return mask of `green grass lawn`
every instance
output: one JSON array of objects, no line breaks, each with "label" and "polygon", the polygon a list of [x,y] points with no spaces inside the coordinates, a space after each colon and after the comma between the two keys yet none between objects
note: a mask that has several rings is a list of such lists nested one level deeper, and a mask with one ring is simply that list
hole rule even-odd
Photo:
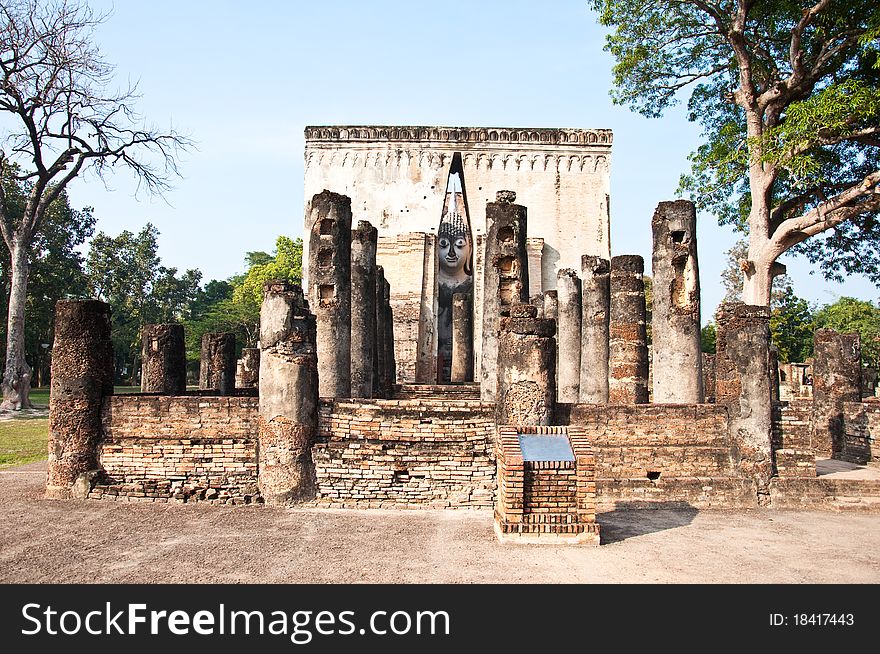
[{"label": "green grass lawn", "polygon": [[30,396],[31,401],[38,407],[48,407],[49,401],[49,387],[43,387],[39,388],[31,389]]},{"label": "green grass lawn", "polygon": [[[32,389],[31,388],[30,397],[31,401],[39,408],[42,407],[48,407],[49,403],[49,387],[41,387]],[[121,394],[140,393],[140,386],[114,386],[114,394]]]},{"label": "green grass lawn", "polygon": [[47,459],[47,444],[48,418],[33,418],[31,419],[13,419],[0,421],[0,468],[24,464]]}]

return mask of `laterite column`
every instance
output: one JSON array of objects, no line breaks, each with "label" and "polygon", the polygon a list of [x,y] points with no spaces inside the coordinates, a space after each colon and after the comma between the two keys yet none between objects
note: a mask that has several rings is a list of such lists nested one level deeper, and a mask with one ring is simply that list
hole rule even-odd
[{"label": "laterite column", "polygon": [[243,348],[240,359],[237,364],[237,377],[236,386],[243,388],[254,388],[258,387],[259,378],[260,348]]},{"label": "laterite column", "polygon": [[50,401],[48,436],[48,470],[46,486],[46,497],[52,499],[85,498],[90,490],[89,476],[99,469],[98,455],[102,430],[101,413],[103,397],[113,395],[113,354],[109,304],[94,300],[61,300],[56,303],[55,335],[52,353]]},{"label": "laterite column", "polygon": [[715,359],[716,383],[716,403],[727,405],[730,418],[730,434],[739,448],[740,465],[745,476],[756,482],[759,505],[769,504],[769,481],[773,471],[771,431],[772,419],[769,354],[769,311],[767,307],[746,305],[736,302],[720,304],[716,314],[717,326],[717,351]]},{"label": "laterite column", "polygon": [[236,362],[235,353],[235,334],[230,332],[222,333],[207,333],[203,335],[201,345],[200,377],[199,384],[200,390],[213,390],[222,396],[232,395],[234,391]]},{"label": "laterite column", "polygon": [[261,357],[259,387],[259,442],[258,481],[261,494],[267,503],[283,504],[307,500],[314,497],[316,485],[311,450],[318,429],[318,377],[315,317],[305,308],[302,288],[283,281],[272,281],[264,285],[264,298],[260,315],[260,331]]},{"label": "laterite column", "polygon": [[486,204],[486,219],[487,231],[485,243],[485,253],[482,314],[482,341],[480,367],[480,379],[481,397],[484,401],[495,401],[498,376],[498,355],[499,321],[503,312],[507,312],[511,306],[528,303],[529,291],[527,244],[527,211],[525,207],[513,203],[517,195],[512,191],[497,191],[496,202]]},{"label": "laterite column", "polygon": [[388,328],[384,311],[384,288],[386,283],[383,266],[377,265],[376,270],[375,292],[374,303],[376,327],[374,350],[374,397],[388,397],[387,390],[390,386],[388,376],[386,354],[385,350],[386,332]]},{"label": "laterite column", "polygon": [[700,286],[697,253],[696,224],[696,211],[693,203],[686,200],[659,202],[652,219],[653,246],[652,255],[653,293],[652,327],[653,365],[653,403],[695,404],[704,402],[702,373],[700,309]]},{"label": "laterite column", "polygon": [[147,324],[142,328],[142,365],[141,392],[154,392],[166,395],[183,395],[186,390],[186,363],[184,329],[182,324]]},{"label": "laterite column", "polygon": [[368,221],[359,221],[356,229],[351,231],[351,397],[360,398],[370,398],[375,396],[374,365],[377,323],[376,306],[376,268],[377,230]]},{"label": "laterite column", "polygon": [[453,294],[452,305],[452,355],[451,382],[468,382],[473,380],[473,325],[471,296],[467,293]]},{"label": "laterite column", "polygon": [[648,360],[646,326],[646,308],[643,277],[644,265],[642,257],[637,255],[614,256],[611,261],[609,347],[609,404],[636,404],[648,402],[647,378],[648,374]]},{"label": "laterite column", "polygon": [[501,318],[498,355],[497,422],[503,425],[550,425],[553,419],[556,398],[555,385],[556,348],[554,320],[537,318],[537,308],[527,304],[510,307],[510,315]]},{"label": "laterite column", "polygon": [[557,272],[557,291],[558,303],[557,326],[557,400],[563,403],[577,403],[579,399],[581,356],[581,323],[582,319],[581,280],[573,269],[562,269]]},{"label": "laterite column", "polygon": [[861,402],[861,346],[859,333],[842,334],[831,329],[818,329],[814,336],[812,444],[817,455],[831,457],[842,450],[844,434],[843,413],[843,402]]},{"label": "laterite column", "polygon": [[306,223],[310,232],[308,271],[309,289],[309,304],[317,317],[317,351],[319,370],[319,392],[322,397],[346,398],[351,396],[351,224],[352,218],[350,198],[325,190],[312,198],[306,209]]},{"label": "laterite column", "polygon": [[586,255],[582,257],[582,302],[581,349],[579,403],[604,404],[608,402],[609,392],[609,330],[610,308],[610,261],[597,256]]}]

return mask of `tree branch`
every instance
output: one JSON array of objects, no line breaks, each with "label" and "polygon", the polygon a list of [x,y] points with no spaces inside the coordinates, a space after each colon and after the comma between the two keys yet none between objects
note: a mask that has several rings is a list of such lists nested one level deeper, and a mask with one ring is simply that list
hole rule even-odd
[{"label": "tree branch", "polygon": [[774,255],[774,259],[793,246],[810,237],[832,228],[857,215],[878,210],[880,206],[880,169],[868,174],[863,180],[821,203],[803,215],[783,221],[774,234],[769,245],[770,250]]}]

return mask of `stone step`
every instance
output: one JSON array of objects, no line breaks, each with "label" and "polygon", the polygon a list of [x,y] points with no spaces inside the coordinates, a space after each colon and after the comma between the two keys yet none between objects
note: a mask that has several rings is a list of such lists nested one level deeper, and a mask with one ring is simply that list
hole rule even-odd
[{"label": "stone step", "polygon": [[811,479],[778,479],[771,482],[772,505],[779,508],[820,509],[830,509],[846,511],[880,511],[880,481],[859,479],[830,479],[819,477]]},{"label": "stone step", "polygon": [[480,396],[479,384],[468,383],[462,384],[428,385],[424,384],[404,384],[395,386],[394,399],[419,399],[423,398],[434,399],[469,399],[478,400]]}]

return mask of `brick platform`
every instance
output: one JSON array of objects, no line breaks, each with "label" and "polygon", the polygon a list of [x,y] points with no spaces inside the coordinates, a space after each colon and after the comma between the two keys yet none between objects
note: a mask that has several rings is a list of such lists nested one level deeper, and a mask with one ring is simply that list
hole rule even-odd
[{"label": "brick platform", "polygon": [[105,398],[102,410],[103,438],[100,449],[100,463],[104,471],[102,477],[89,494],[89,498],[146,502],[179,502],[202,501],[218,504],[243,504],[261,501],[257,488],[256,429],[258,399],[251,397],[119,395]]},{"label": "brick platform", "polygon": [[321,400],[318,439],[312,450],[318,486],[317,506],[352,508],[490,508],[493,504],[495,489],[495,466],[493,444],[495,431],[494,404],[471,400],[441,400],[423,398],[402,400]]},{"label": "brick platform", "polygon": [[844,438],[841,451],[837,457],[842,460],[874,467],[880,466],[880,446],[877,442],[880,435],[880,400],[869,399],[858,403],[852,402],[844,402]]},{"label": "brick platform", "polygon": [[[580,544],[598,545],[600,541],[599,525],[596,521],[596,498],[595,461],[591,446],[582,429],[577,427],[499,426],[496,450],[499,487],[495,513],[495,532],[501,543]],[[518,434],[566,434],[574,456],[574,461],[556,460],[524,460]]]}]

